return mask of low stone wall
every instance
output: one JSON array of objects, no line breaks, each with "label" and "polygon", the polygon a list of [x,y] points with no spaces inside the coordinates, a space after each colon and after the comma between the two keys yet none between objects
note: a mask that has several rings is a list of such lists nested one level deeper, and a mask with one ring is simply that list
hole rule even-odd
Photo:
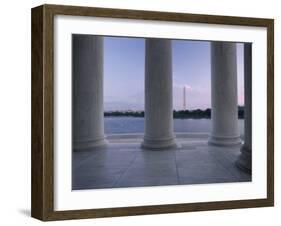
[{"label": "low stone wall", "polygon": [[[108,140],[121,139],[142,139],[144,135],[143,133],[132,133],[128,134],[107,134],[106,136]],[[209,135],[208,133],[176,133],[176,138],[182,139],[187,138],[197,138],[206,139],[210,136]]]}]

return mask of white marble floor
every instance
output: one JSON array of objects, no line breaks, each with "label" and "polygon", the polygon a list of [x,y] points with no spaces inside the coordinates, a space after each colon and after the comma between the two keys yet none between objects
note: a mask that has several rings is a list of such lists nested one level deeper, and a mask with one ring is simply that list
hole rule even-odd
[{"label": "white marble floor", "polygon": [[232,147],[223,147],[211,146],[207,144],[206,136],[194,137],[187,138],[179,136],[180,148],[172,150],[144,150],[140,148],[141,139],[133,136],[125,139],[115,138],[109,137],[109,143],[108,147],[98,150],[86,150],[73,152],[72,165],[72,190],[85,189],[110,188],[133,187],[150,186],[171,185],[194,184],[219,183],[234,182],[244,182],[251,181],[251,175],[244,172],[236,167],[235,162],[239,153],[240,146]]}]

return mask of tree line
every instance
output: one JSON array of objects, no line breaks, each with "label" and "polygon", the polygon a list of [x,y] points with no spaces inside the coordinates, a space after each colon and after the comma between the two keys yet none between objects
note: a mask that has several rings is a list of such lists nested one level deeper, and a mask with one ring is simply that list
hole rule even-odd
[{"label": "tree line", "polygon": [[[211,118],[211,110],[212,109],[208,108],[204,110],[199,109],[191,110],[173,110],[173,118],[179,118],[181,119],[186,118],[192,118],[196,119],[203,118]],[[131,111],[110,111],[104,112],[104,116],[107,117],[120,117],[124,116],[131,117],[144,117],[145,113],[144,111],[133,111],[129,110]],[[243,119],[244,117],[244,107],[242,106],[238,106],[238,117],[239,119]]]}]

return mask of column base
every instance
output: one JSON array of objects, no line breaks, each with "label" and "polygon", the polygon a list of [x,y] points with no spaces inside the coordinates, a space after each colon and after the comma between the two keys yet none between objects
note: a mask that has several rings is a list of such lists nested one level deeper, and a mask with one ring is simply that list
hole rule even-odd
[{"label": "column base", "polygon": [[211,135],[208,141],[208,144],[212,145],[221,146],[232,146],[241,145],[242,142],[240,136],[229,137],[225,136],[217,136]]},{"label": "column base", "polygon": [[248,173],[251,173],[252,169],[252,160],[251,149],[248,147],[244,145],[241,148],[241,153],[238,158],[236,162],[237,167],[244,171]]},{"label": "column base", "polygon": [[180,145],[176,143],[175,137],[161,139],[157,139],[144,137],[144,139],[141,145],[141,148],[144,149],[157,150],[168,149],[172,149],[179,148],[180,146]]},{"label": "column base", "polygon": [[76,151],[78,151],[86,149],[94,149],[103,148],[107,146],[108,142],[105,137],[103,137],[96,139],[92,140],[78,141],[74,141],[73,145],[73,149]]}]

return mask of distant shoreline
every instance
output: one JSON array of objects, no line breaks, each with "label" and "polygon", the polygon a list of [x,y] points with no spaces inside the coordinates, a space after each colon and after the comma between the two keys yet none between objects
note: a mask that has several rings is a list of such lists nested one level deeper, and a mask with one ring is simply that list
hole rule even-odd
[{"label": "distant shoreline", "polygon": [[[180,110],[178,111],[174,110],[173,113],[173,118],[178,119],[210,119],[211,117],[211,109],[210,108],[203,110],[199,109],[193,110]],[[134,117],[143,118],[145,114],[144,111],[133,111],[130,110],[126,111],[108,111],[104,112],[104,116],[107,117]],[[240,119],[244,119],[244,107],[240,106],[239,106],[237,111],[239,120]]]}]

